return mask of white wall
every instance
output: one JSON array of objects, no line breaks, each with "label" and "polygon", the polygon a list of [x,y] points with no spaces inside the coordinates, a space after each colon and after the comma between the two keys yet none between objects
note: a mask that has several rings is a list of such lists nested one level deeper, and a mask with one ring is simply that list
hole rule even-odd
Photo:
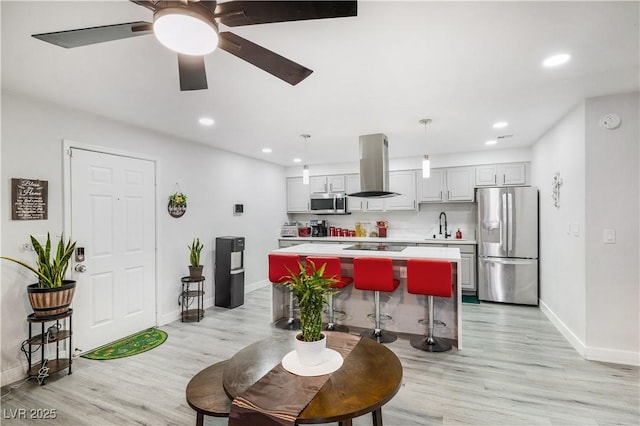
[{"label": "white wall", "polygon": [[[538,140],[533,149],[532,170],[532,183],[539,188],[539,211],[540,301],[542,309],[550,312],[557,326],[583,356],[586,336],[585,323],[585,240],[584,236],[585,212],[585,153],[584,142],[585,136],[584,123],[585,105],[581,103],[564,117],[544,135]],[[560,191],[560,208],[553,206],[552,192],[552,183],[555,172],[559,172],[563,182]],[[569,232],[571,225],[577,233]]]},{"label": "white wall", "polygon": [[[593,359],[608,360],[619,355],[624,358],[635,356],[637,361],[640,350],[640,278],[638,262],[640,234],[638,226],[639,202],[636,186],[639,180],[639,154],[640,136],[638,120],[639,114],[639,92],[621,95],[591,98],[586,100],[586,263],[587,357]],[[599,125],[600,118],[607,113],[616,113],[623,119],[620,127],[614,130],[603,129]],[[616,244],[603,244],[604,229],[614,229],[616,233]]]},{"label": "white wall", "polygon": [[[180,277],[187,274],[188,256],[187,246],[196,235],[205,243],[204,262],[207,281],[207,304],[212,305],[213,286],[214,242],[216,236],[237,235],[246,237],[245,265],[246,269],[245,285],[263,281],[267,273],[266,253],[276,247],[281,224],[286,221],[284,171],[282,167],[156,133],[82,112],[24,97],[17,94],[2,92],[2,145],[1,149],[2,183],[0,187],[2,239],[1,251],[2,255],[29,259],[30,254],[19,251],[20,245],[28,241],[29,236],[50,233],[58,235],[63,231],[62,186],[62,139],[124,152],[155,160],[157,164],[157,227],[158,249],[157,258],[158,316],[160,324],[177,319],[179,310],[177,300],[180,289]],[[18,348],[29,332],[25,318],[31,311],[27,299],[25,286],[34,278],[12,263],[1,261],[0,265],[2,278],[1,299],[2,316],[1,333],[2,342],[1,363],[3,385],[23,377],[25,360]],[[10,221],[10,180],[13,176],[40,179],[49,181],[49,219],[42,221]],[[166,211],[167,199],[177,181],[188,198],[188,210],[180,220],[170,217]],[[233,216],[232,205],[243,202],[246,212],[240,216]]]},{"label": "white wall", "polygon": [[[535,144],[533,150],[532,182],[540,188],[540,206],[541,308],[581,354],[588,359],[640,365],[640,287],[640,276],[638,263],[640,238],[638,222],[640,200],[636,186],[639,181],[639,119],[638,92],[587,99],[562,119]],[[623,123],[618,130],[604,130],[598,125],[601,115],[612,112],[622,116]],[[563,180],[559,210],[554,208],[551,201],[551,183],[555,171],[560,171]],[[603,244],[603,232],[605,228],[616,229],[617,244]]]}]

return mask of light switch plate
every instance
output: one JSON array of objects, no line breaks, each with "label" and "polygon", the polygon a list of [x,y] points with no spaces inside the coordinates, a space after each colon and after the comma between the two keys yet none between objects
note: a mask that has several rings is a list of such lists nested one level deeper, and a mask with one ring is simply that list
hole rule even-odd
[{"label": "light switch plate", "polygon": [[615,229],[604,229],[603,236],[603,242],[606,244],[615,244],[616,242],[616,234]]}]

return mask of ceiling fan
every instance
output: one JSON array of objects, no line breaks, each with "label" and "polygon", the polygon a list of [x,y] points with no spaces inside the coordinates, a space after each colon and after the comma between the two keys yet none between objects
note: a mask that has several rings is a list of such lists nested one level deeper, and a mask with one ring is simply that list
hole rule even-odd
[{"label": "ceiling fan", "polygon": [[357,16],[357,1],[232,1],[221,3],[205,0],[164,1],[160,0],[129,0],[134,3],[153,11],[153,23],[142,21],[39,34],[31,35],[36,38],[66,48],[71,48],[154,33],[162,44],[178,53],[179,78],[181,91],[207,89],[204,56],[218,47],[292,85],[296,85],[310,75],[313,71],[233,33],[218,30],[218,25],[222,24],[229,27],[291,21]]}]

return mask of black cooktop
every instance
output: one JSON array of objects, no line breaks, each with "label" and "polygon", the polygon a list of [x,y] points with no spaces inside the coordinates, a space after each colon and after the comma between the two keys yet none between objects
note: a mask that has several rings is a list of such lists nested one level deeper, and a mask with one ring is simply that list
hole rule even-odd
[{"label": "black cooktop", "polygon": [[396,245],[391,245],[379,244],[381,245],[373,244],[356,244],[356,245],[345,247],[344,250],[358,250],[381,251],[388,251],[399,252],[405,249],[408,246]]}]

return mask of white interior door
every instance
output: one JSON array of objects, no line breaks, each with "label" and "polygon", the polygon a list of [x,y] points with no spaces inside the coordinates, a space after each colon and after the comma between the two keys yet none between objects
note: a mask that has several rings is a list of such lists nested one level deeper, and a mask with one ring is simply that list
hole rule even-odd
[{"label": "white interior door", "polygon": [[150,161],[80,149],[72,148],[70,161],[71,235],[79,247],[84,247],[86,272],[73,274],[77,282],[73,305],[74,313],[74,346],[84,351],[90,350],[155,325],[155,164]]}]

